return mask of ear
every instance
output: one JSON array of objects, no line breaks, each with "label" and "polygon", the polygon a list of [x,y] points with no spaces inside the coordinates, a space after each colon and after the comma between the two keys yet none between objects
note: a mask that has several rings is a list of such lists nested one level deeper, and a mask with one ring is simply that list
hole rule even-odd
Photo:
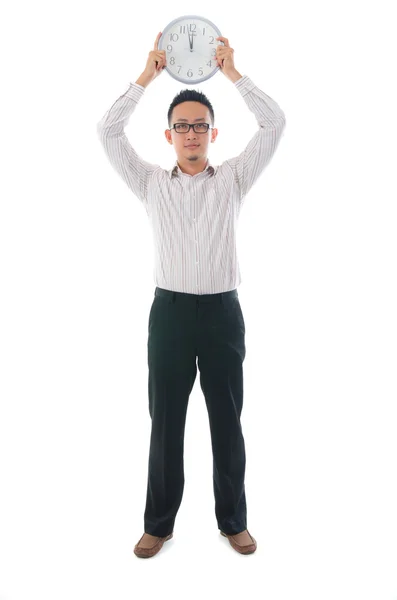
[{"label": "ear", "polygon": [[173,145],[171,134],[170,130],[168,129],[166,129],[164,133],[165,133],[165,136],[169,144]]}]

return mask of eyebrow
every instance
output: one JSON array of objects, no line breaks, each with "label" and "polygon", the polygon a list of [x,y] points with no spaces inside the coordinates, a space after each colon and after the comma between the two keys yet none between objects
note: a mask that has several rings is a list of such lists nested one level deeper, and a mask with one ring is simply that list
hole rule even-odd
[{"label": "eyebrow", "polygon": [[[175,122],[180,122],[184,121],[186,122],[189,120],[187,119],[179,118],[178,120],[177,118]],[[198,118],[193,121],[195,122],[199,121],[203,121],[206,119],[204,118]]]}]

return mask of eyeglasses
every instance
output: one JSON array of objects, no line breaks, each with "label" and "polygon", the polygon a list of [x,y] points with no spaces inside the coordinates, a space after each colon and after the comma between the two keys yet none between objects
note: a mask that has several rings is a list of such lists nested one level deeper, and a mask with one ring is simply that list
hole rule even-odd
[{"label": "eyeglasses", "polygon": [[185,133],[189,132],[191,127],[193,127],[194,132],[197,133],[207,133],[208,129],[214,129],[207,123],[198,123],[194,124],[182,123],[177,123],[169,129],[174,129],[178,133]]}]

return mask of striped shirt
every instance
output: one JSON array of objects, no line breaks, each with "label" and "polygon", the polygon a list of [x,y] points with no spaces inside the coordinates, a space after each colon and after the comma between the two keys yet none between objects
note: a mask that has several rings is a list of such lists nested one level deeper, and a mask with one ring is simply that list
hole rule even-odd
[{"label": "striped shirt", "polygon": [[97,132],[109,161],[138,199],[143,203],[152,228],[154,244],[154,281],[156,286],[173,291],[202,295],[224,292],[237,288],[242,280],[236,250],[236,234],[237,220],[246,195],[270,161],[277,147],[285,126],[285,115],[276,102],[257,87],[246,74],[234,83],[249,108],[255,115],[259,128],[246,147],[238,156],[225,160],[220,166],[213,166],[208,158],[205,170],[192,176],[181,171],[176,160],[174,166],[169,170],[143,160],[134,149],[127,138],[124,130],[146,88],[136,83],[130,83],[128,90],[118,98],[97,125]]}]

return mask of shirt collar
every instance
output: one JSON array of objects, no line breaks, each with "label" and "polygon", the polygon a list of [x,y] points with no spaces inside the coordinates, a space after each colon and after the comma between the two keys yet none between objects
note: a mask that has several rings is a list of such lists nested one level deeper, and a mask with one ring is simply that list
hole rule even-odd
[{"label": "shirt collar", "polygon": [[[178,161],[176,160],[171,170],[169,170],[169,175],[170,179],[174,176],[179,176],[179,174],[183,174],[178,165]],[[207,159],[207,165],[203,171],[201,172],[205,172],[207,171],[211,174],[215,173],[217,168],[215,167],[211,164],[209,159]]]}]

